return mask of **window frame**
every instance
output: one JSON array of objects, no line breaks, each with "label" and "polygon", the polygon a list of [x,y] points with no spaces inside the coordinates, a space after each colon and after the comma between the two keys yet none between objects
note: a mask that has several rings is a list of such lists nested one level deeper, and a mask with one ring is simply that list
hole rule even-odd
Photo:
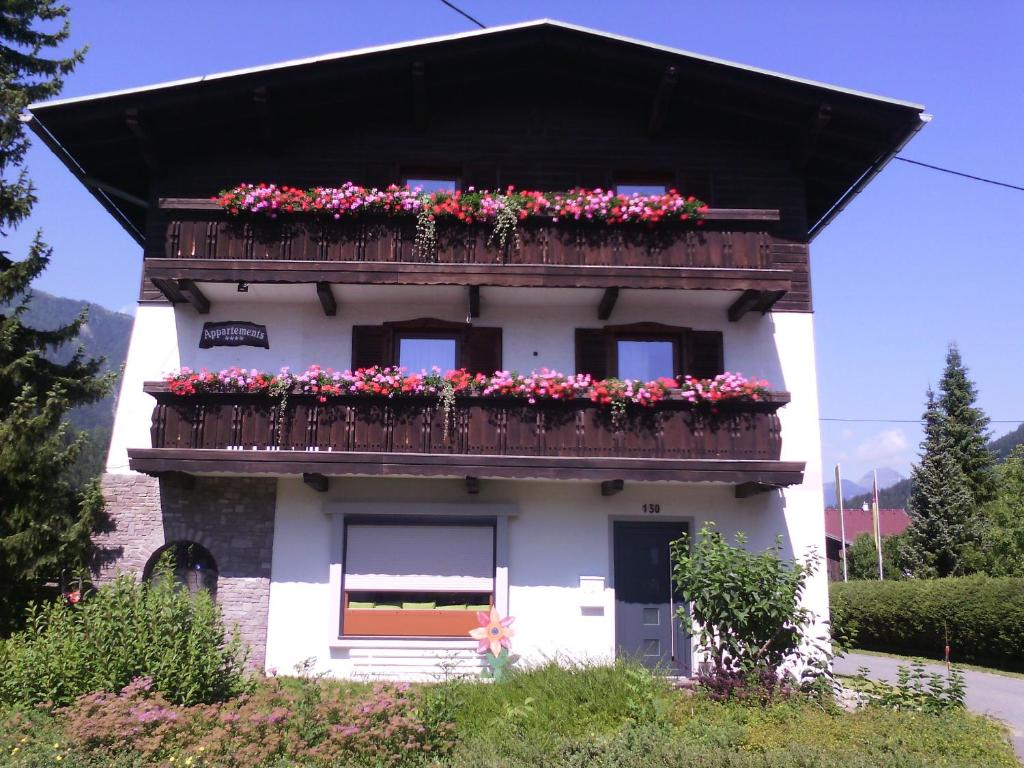
[{"label": "window frame", "polygon": [[604,330],[606,337],[606,357],[609,375],[620,379],[618,345],[619,341],[665,341],[672,343],[673,353],[673,371],[670,378],[677,378],[684,375],[686,361],[685,340],[690,328],[669,326],[658,323],[636,323],[631,325],[605,326]]},{"label": "window frame", "polygon": [[[347,524],[388,524],[407,523],[413,525],[433,524],[448,525],[460,524],[494,526],[492,606],[503,616],[508,615],[509,601],[509,519],[518,515],[516,505],[485,503],[461,504],[457,503],[363,502],[331,502],[324,505],[323,510],[330,520],[330,565],[328,584],[329,602],[327,606],[329,629],[328,644],[333,648],[368,648],[404,646],[454,649],[475,647],[476,642],[460,631],[458,635],[417,635],[407,634],[375,635],[344,635],[345,590],[344,579]],[[472,614],[474,627],[476,613],[466,611]]]},{"label": "window frame", "polygon": [[[464,333],[454,332],[430,331],[398,330],[393,333],[394,359],[398,366],[402,367],[401,354],[401,344],[403,340],[451,340],[454,344],[454,370],[463,367],[463,347]],[[442,366],[442,373],[447,372]]]}]

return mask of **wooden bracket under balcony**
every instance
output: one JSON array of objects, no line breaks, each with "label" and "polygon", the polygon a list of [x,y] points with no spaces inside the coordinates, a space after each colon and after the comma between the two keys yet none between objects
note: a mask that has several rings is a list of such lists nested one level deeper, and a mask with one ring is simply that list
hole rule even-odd
[{"label": "wooden bracket under balcony", "polygon": [[208,314],[211,306],[210,301],[192,278],[182,278],[178,279],[159,277],[151,278],[153,283],[172,304],[188,303],[200,314]]},{"label": "wooden bracket under balcony", "polygon": [[763,315],[770,311],[773,307],[785,294],[785,290],[769,290],[747,289],[741,295],[728,309],[728,318],[730,322],[737,322],[750,311],[758,311]]}]

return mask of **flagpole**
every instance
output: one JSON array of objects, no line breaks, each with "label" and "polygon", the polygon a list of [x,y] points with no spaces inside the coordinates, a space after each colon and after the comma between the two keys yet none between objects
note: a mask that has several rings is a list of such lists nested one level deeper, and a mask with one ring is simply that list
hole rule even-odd
[{"label": "flagpole", "polygon": [[845,521],[841,477],[841,469],[838,462],[835,467],[835,491],[837,506],[839,512],[841,540],[841,550],[843,581],[848,581],[847,550],[847,543],[845,531]]},{"label": "flagpole", "polygon": [[880,528],[880,516],[878,491],[877,470],[873,470],[872,510],[873,524],[877,555],[879,580],[884,580],[883,565],[882,542]]}]

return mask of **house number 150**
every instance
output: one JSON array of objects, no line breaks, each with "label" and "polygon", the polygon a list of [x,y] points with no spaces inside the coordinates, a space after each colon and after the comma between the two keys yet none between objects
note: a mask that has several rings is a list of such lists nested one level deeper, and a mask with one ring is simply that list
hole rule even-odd
[{"label": "house number 150", "polygon": [[650,503],[646,503],[642,505],[642,509],[644,514],[660,514],[660,504]]}]

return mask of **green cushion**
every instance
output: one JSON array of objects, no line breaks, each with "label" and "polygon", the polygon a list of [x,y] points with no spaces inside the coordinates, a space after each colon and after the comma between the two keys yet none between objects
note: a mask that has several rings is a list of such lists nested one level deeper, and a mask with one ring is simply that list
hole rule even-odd
[{"label": "green cushion", "polygon": [[491,608],[491,604],[485,604],[481,605],[467,605],[465,609],[469,610],[483,612],[490,612]]},{"label": "green cushion", "polygon": [[396,603],[374,603],[374,610],[399,610],[403,607]]},{"label": "green cushion", "polygon": [[358,601],[349,601],[348,607],[351,609],[363,610],[374,609],[376,605],[374,602]]},{"label": "green cushion", "polygon": [[453,605],[443,605],[437,606],[437,610],[446,611],[464,611],[468,609],[466,604],[457,604]]},{"label": "green cushion", "polygon": [[430,601],[432,602],[402,602],[402,609],[407,610],[432,610],[436,608],[436,602]]}]

